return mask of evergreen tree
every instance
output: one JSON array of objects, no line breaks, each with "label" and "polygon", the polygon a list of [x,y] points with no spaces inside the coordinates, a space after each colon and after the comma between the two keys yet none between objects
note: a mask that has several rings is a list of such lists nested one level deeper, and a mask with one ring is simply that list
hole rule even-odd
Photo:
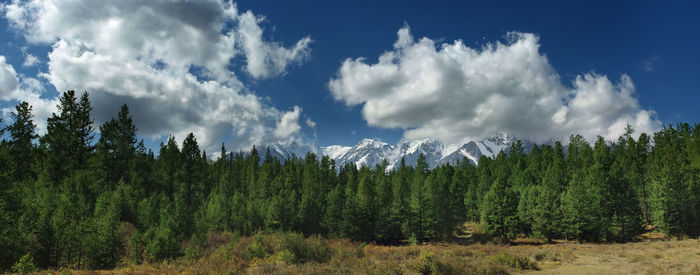
[{"label": "evergreen tree", "polygon": [[360,179],[357,188],[355,200],[357,203],[358,210],[357,215],[359,231],[361,235],[357,237],[361,240],[368,241],[374,240],[375,226],[375,222],[377,214],[376,187],[373,180],[370,169],[366,166],[362,166],[360,169],[359,174]]},{"label": "evergreen tree", "polygon": [[10,131],[11,138],[9,142],[10,154],[12,157],[12,170],[13,178],[18,181],[23,181],[29,179],[34,179],[32,166],[34,161],[34,146],[32,143],[38,136],[35,132],[36,126],[33,121],[31,112],[33,108],[27,102],[23,101],[15,107],[15,111],[11,113],[14,123],[6,128]]},{"label": "evergreen tree", "polygon": [[414,236],[417,240],[422,241],[425,234],[423,225],[426,218],[426,212],[428,208],[424,186],[425,179],[428,173],[428,166],[424,155],[421,153],[418,158],[416,168],[414,171],[411,183],[410,192],[410,206],[409,227],[410,235]]},{"label": "evergreen tree", "polygon": [[169,136],[167,143],[165,145],[161,143],[158,161],[158,167],[162,191],[173,201],[176,189],[176,174],[179,169],[180,163],[180,150],[175,140],[174,136]]},{"label": "evergreen tree", "polygon": [[92,120],[90,116],[91,108],[87,93],[82,94],[78,103],[74,90],[69,90],[61,96],[57,107],[59,114],[54,113],[48,120],[47,125],[47,134],[42,137],[41,141],[47,149],[45,168],[46,174],[54,183],[58,183],[72,172],[86,167],[88,158],[93,149],[91,142],[93,138]]},{"label": "evergreen tree", "polygon": [[312,153],[308,153],[304,161],[303,176],[301,194],[301,199],[299,213],[299,217],[302,222],[303,227],[302,231],[306,234],[317,234],[322,233],[321,226],[321,220],[323,212],[322,206],[325,194],[322,194],[322,191],[320,181],[320,166],[318,161],[316,155]]},{"label": "evergreen tree", "polygon": [[539,187],[538,195],[535,200],[535,208],[533,212],[533,222],[532,227],[535,234],[545,238],[550,243],[554,237],[559,235],[561,227],[561,202],[560,204],[561,189],[563,185],[560,170],[562,167],[555,161],[549,165],[542,183]]},{"label": "evergreen tree", "polygon": [[516,194],[502,177],[497,177],[485,197],[483,205],[483,211],[481,219],[487,231],[498,238],[501,243],[508,243],[517,227],[517,213],[516,208],[518,201]]},{"label": "evergreen tree", "polygon": [[[689,163],[696,165],[697,161],[691,162],[687,161],[689,157],[698,158],[694,155],[689,155],[685,153],[687,149],[697,145],[686,146],[690,135],[689,125],[683,124],[676,127],[670,126],[655,134],[654,139],[655,144],[649,156],[648,172],[651,183],[650,201],[652,208],[651,214],[655,223],[667,234],[679,237],[698,234],[697,224],[698,216],[696,199],[700,194],[698,189],[697,174],[684,171],[692,167]],[[692,143],[697,143],[697,134],[693,134],[695,139]]]},{"label": "evergreen tree", "polygon": [[609,172],[607,180],[610,197],[610,205],[612,212],[612,220],[616,233],[616,239],[620,241],[627,241],[632,240],[643,230],[642,225],[642,214],[640,206],[639,199],[636,189],[628,175],[630,167],[634,165],[631,155],[634,145],[627,142],[632,138],[624,138],[629,136],[633,133],[628,126],[627,133],[614,144],[614,160]]},{"label": "evergreen tree", "polygon": [[116,118],[113,118],[100,126],[100,137],[97,147],[98,154],[100,154],[102,159],[108,183],[114,185],[121,179],[127,176],[127,171],[131,160],[134,156],[137,144],[136,133],[136,128],[133,123],[132,118],[129,114],[129,108],[125,103],[121,108]]}]

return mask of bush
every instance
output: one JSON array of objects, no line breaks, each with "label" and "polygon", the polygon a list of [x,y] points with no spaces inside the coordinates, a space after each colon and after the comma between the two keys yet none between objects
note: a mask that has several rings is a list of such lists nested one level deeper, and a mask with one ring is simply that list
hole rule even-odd
[{"label": "bush", "polygon": [[524,270],[539,270],[538,266],[528,258],[523,256],[510,254],[505,252],[499,254],[495,256],[495,261],[504,265],[514,268]]},{"label": "bush", "polygon": [[421,274],[454,274],[458,271],[453,268],[453,267],[446,263],[437,259],[431,252],[427,251],[421,251],[418,258],[409,263],[408,267],[413,271],[417,272]]},{"label": "bush", "polygon": [[419,243],[415,234],[416,233],[411,233],[411,235],[409,237],[408,241],[411,246],[415,246],[420,244]]},{"label": "bush", "polygon": [[28,253],[27,253],[19,259],[17,263],[16,263],[12,266],[12,270],[17,273],[27,273],[32,272],[36,270],[36,267],[33,262],[33,257]]},{"label": "bush", "polygon": [[179,257],[181,255],[180,248],[180,242],[174,232],[169,227],[159,227],[148,231],[145,237],[146,240],[150,240],[146,247],[146,252],[151,260],[159,260]]},{"label": "bush", "polygon": [[301,234],[297,233],[286,233],[279,236],[278,244],[276,248],[278,252],[278,259],[288,264],[306,263],[307,262],[312,261],[320,263],[325,263],[329,261],[331,257],[331,249],[323,239],[319,237],[312,237],[305,240]]},{"label": "bush", "polygon": [[308,260],[313,261],[320,263],[325,263],[329,261],[331,257],[332,252],[326,241],[324,241],[321,237],[315,236],[317,237],[312,237],[307,240],[308,245],[309,249]]},{"label": "bush", "polygon": [[265,245],[262,239],[262,235],[259,233],[255,235],[255,236],[250,244],[246,249],[246,256],[250,259],[258,258],[263,259],[269,254]]}]

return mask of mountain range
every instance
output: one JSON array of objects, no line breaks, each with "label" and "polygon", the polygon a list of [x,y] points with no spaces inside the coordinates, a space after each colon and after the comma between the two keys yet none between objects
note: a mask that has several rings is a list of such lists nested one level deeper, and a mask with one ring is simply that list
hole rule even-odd
[{"label": "mountain range", "polygon": [[[388,170],[398,165],[403,157],[407,165],[415,165],[420,154],[424,154],[430,168],[448,163],[453,164],[465,158],[475,165],[481,156],[494,157],[502,150],[508,152],[513,143],[517,138],[508,134],[499,134],[484,139],[466,142],[462,144],[454,144],[446,145],[436,140],[430,139],[403,141],[396,144],[390,144],[377,139],[364,139],[353,146],[332,145],[325,147],[317,147],[293,143],[287,145],[277,144],[269,146],[271,155],[279,159],[284,160],[293,156],[302,157],[308,152],[312,152],[328,156],[335,161],[337,167],[341,167],[348,163],[352,163],[359,167],[363,165],[373,167],[386,159],[388,163]],[[526,153],[533,147],[533,143],[522,139]]]}]

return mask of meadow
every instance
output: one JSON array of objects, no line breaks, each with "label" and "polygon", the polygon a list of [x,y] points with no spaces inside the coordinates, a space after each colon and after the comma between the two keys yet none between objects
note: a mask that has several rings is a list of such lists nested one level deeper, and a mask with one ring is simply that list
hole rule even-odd
[{"label": "meadow", "polygon": [[583,244],[558,240],[549,244],[536,240],[518,239],[507,245],[486,242],[477,224],[467,224],[466,229],[474,231],[464,233],[447,242],[435,242],[389,246],[356,242],[345,239],[327,239],[319,237],[305,237],[296,233],[260,233],[246,237],[240,237],[230,233],[213,233],[208,235],[204,246],[194,254],[185,252],[185,256],[172,260],[146,264],[133,264],[125,259],[115,270],[45,270],[44,273],[67,274],[111,274],[115,273],[134,274],[365,274],[589,274],[700,274],[700,239],[664,240],[660,234],[645,234],[638,242],[607,244]]}]

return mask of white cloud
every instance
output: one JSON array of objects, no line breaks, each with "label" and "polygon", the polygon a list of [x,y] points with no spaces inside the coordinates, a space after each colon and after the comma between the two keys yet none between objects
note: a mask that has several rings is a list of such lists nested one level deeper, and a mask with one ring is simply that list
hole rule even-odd
[{"label": "white cloud", "polygon": [[22,65],[24,67],[31,67],[36,65],[40,63],[41,62],[38,58],[31,54],[28,54],[25,56],[25,60]]},{"label": "white cloud", "polygon": [[383,53],[375,64],[369,64],[364,58],[346,59],[328,85],[333,97],[349,106],[362,105],[362,115],[369,125],[384,128],[402,128],[406,139],[434,138],[450,143],[506,132],[519,137],[541,142],[551,139],[564,139],[574,132],[592,140],[597,135],[615,139],[628,123],[639,132],[649,132],[661,126],[652,111],[642,109],[634,96],[634,86],[629,76],[623,75],[617,84],[612,82],[605,76],[590,73],[578,76],[570,88],[565,87],[545,56],[539,52],[539,38],[529,33],[509,33],[506,38],[507,43],[495,42],[478,49],[469,48],[460,40],[435,46],[435,41],[425,37],[415,41],[406,25],[398,31],[398,38],[394,45],[394,50]]},{"label": "white cloud", "polygon": [[36,93],[41,94],[45,89],[44,84],[39,80],[35,78],[29,77],[26,77],[22,78],[21,83],[20,85],[22,89]]},{"label": "white cloud", "polygon": [[[0,100],[10,102],[15,101],[19,102],[24,101],[28,102],[33,108],[33,114],[35,123],[38,127],[37,132],[41,134],[45,133],[46,125],[46,120],[56,109],[57,100],[53,99],[40,98],[43,86],[39,80],[29,77],[22,77],[18,76],[12,65],[7,63],[5,56],[0,56]],[[14,106],[1,109],[6,122],[12,121],[9,116],[10,112],[15,111]]]},{"label": "white cloud", "polygon": [[[93,104],[95,121],[99,124],[113,117],[122,103],[129,104],[140,133],[148,136],[161,137],[172,133],[180,140],[189,132],[194,132],[200,144],[208,151],[217,150],[222,141],[233,150],[248,148],[254,144],[284,142],[288,139],[298,139],[298,131],[277,133],[279,121],[284,121],[285,113],[265,104],[264,100],[249,91],[231,69],[232,66],[245,69],[254,77],[269,77],[286,73],[288,65],[300,63],[308,54],[309,37],[303,38],[292,48],[286,48],[277,42],[262,41],[262,29],[252,12],[239,13],[235,4],[213,0],[203,1],[145,1],[135,0],[113,1],[34,0],[30,1],[14,1],[3,8],[11,26],[32,43],[49,44],[53,47],[48,56],[48,71],[41,75],[59,91],[72,90],[89,92]],[[262,50],[254,51],[247,49],[248,40],[254,40]],[[234,64],[239,56],[246,60],[247,64]],[[250,29],[258,31],[257,36],[249,34]],[[297,123],[286,119],[289,125]]]},{"label": "white cloud", "polygon": [[311,128],[315,128],[317,123],[310,119],[312,118],[307,118],[305,122],[308,127]]},{"label": "white cloud", "polygon": [[311,41],[310,37],[306,37],[298,41],[294,47],[290,49],[285,48],[277,43],[266,43],[262,41],[262,29],[259,24],[265,18],[253,16],[252,12],[248,11],[240,15],[239,24],[240,35],[243,41],[243,49],[246,53],[247,63],[246,69],[249,74],[256,78],[265,78],[279,75],[285,72],[288,65],[299,63],[308,57],[310,49],[309,45]]},{"label": "white cloud", "polygon": [[6,59],[4,56],[0,56],[0,99],[5,101],[10,100],[15,97],[18,92],[19,86],[19,81],[17,77],[17,74],[14,68],[11,64],[6,63]]},{"label": "white cloud", "polygon": [[280,140],[286,140],[298,133],[302,129],[298,122],[301,110],[298,106],[294,106],[293,110],[285,113],[281,118],[276,127],[273,133],[274,137]]}]

